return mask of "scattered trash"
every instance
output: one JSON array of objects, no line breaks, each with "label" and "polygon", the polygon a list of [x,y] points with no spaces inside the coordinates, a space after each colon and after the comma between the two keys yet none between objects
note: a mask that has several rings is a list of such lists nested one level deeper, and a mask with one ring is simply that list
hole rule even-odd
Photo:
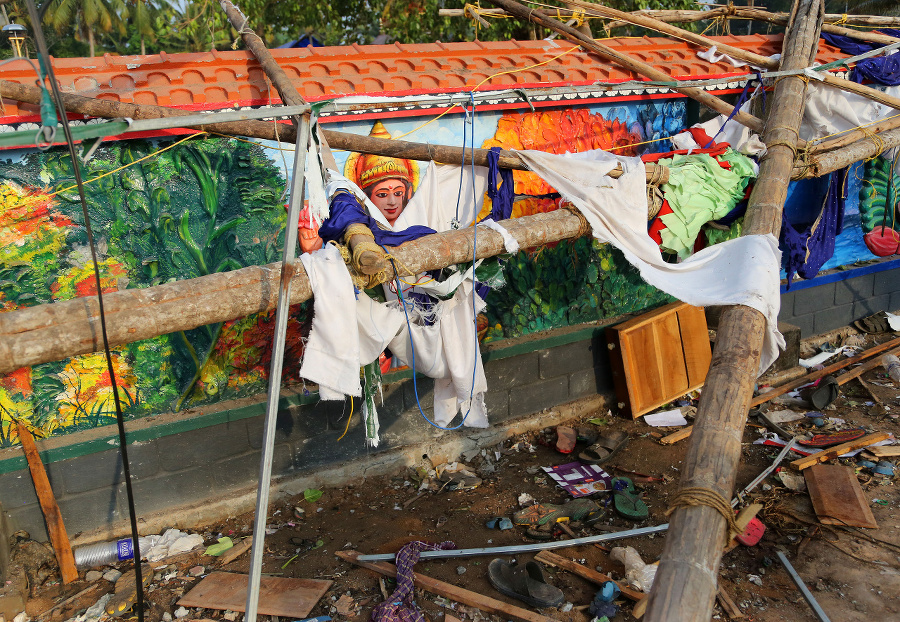
[{"label": "scattered trash", "polygon": [[747,580],[752,583],[758,586],[762,586],[763,585],[762,580],[760,576],[756,574],[748,574],[747,576]]},{"label": "scattered trash", "polygon": [[[176,554],[188,551],[203,544],[203,537],[198,534],[188,534],[173,528],[165,531],[161,536],[153,535],[141,539],[140,545],[143,558],[151,562],[158,561]],[[143,546],[146,539],[148,547]]]},{"label": "scattered trash", "polygon": [[806,483],[803,476],[784,469],[783,469],[778,472],[776,476],[786,488],[795,492],[801,492],[806,490]]},{"label": "scattered trash", "polygon": [[527,493],[521,493],[518,498],[518,503],[520,507],[526,507],[535,503],[535,500],[533,496]]},{"label": "scattered trash", "polygon": [[566,601],[562,591],[558,588],[549,584],[542,567],[539,563],[533,561],[520,565],[497,558],[490,562],[488,569],[488,578],[493,587],[503,594],[522,601],[534,607],[557,607]]},{"label": "scattered trash", "polygon": [[612,477],[605,471],[597,465],[585,464],[578,462],[573,462],[551,467],[543,467],[544,471],[562,488],[575,498],[587,496],[598,492],[611,490]]},{"label": "scattered trash", "polygon": [[646,415],[642,418],[647,424],[656,427],[671,427],[687,425],[687,420],[684,416],[681,409],[675,409]]},{"label": "scattered trash", "polygon": [[216,556],[220,556],[226,551],[232,548],[235,545],[230,537],[225,536],[218,538],[217,544],[211,545],[205,550],[205,555]]},{"label": "scattered trash", "polygon": [[496,517],[489,520],[485,523],[487,528],[492,529],[508,530],[513,528],[513,523],[509,518],[503,517]]},{"label": "scattered trash", "polygon": [[610,552],[610,558],[621,563],[625,566],[625,577],[629,585],[642,592],[649,593],[657,570],[657,564],[646,564],[641,558],[639,553],[632,547],[614,547]]}]

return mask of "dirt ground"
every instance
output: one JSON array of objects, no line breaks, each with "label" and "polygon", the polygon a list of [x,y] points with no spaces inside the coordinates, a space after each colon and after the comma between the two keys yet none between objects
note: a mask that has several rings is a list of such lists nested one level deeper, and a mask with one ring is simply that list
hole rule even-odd
[{"label": "dirt ground", "polygon": [[[363,622],[384,598],[378,575],[336,558],[335,551],[351,549],[366,553],[396,552],[408,540],[453,541],[460,549],[531,543],[520,526],[509,530],[489,529],[485,523],[493,517],[510,516],[519,508],[518,497],[526,492],[542,503],[563,503],[568,497],[538,467],[569,463],[585,445],[579,442],[574,454],[564,455],[541,441],[556,438],[554,429],[510,440],[463,461],[480,475],[483,483],[471,490],[418,493],[419,483],[431,463],[423,456],[421,471],[405,470],[389,477],[360,481],[357,485],[325,490],[314,503],[300,497],[272,507],[262,571],[271,576],[332,580],[333,584],[308,615]],[[874,531],[815,526],[815,517],[807,492],[792,492],[770,475],[749,497],[765,506],[760,515],[767,528],[758,546],[739,546],[723,555],[719,583],[749,620],[760,622],[817,620],[776,557],[776,550],[784,551],[832,621],[900,621],[900,498],[893,478],[878,476],[858,467],[856,473],[879,527]],[[676,490],[688,442],[665,446],[657,438],[675,429],[659,429],[603,411],[570,425],[628,431],[629,445],[602,467],[614,475],[638,472],[659,480],[636,484],[650,509],[650,518],[638,524],[622,519],[610,508],[599,523],[576,531],[579,537],[664,523],[668,499]],[[824,414],[846,420],[846,426],[900,434],[900,391],[879,366],[863,376],[884,407],[856,380],[841,386],[841,396]],[[176,612],[178,599],[219,563],[198,551],[184,554],[159,569],[147,592],[148,620],[157,622]],[[34,618],[90,586],[94,588],[42,617],[45,622],[63,622],[81,613],[115,586],[104,579],[61,586],[53,576],[35,590],[26,612]],[[418,562],[416,572],[515,605],[525,605],[494,590],[487,579],[487,567],[494,555]],[[540,612],[563,622],[589,622],[586,607],[599,587],[567,571],[547,567],[551,583],[562,589],[569,605]],[[752,423],[746,427],[737,485],[741,489],[772,462],[778,448],[752,444],[762,432]],[[429,622],[441,622],[446,614],[462,620],[504,619],[417,589],[416,602]],[[561,548],[553,551],[621,580],[624,568],[597,545]],[[198,531],[210,545],[222,534],[234,538],[251,534],[253,515],[243,515]],[[604,546],[633,545],[646,562],[657,561],[663,550],[665,534],[608,542]],[[184,619],[239,620],[232,612],[191,608]],[[231,572],[248,572],[248,553],[223,568]],[[622,599],[617,620],[631,620],[632,603]],[[813,425],[808,418],[792,428],[796,433]],[[717,603],[713,619],[729,619]],[[534,552],[515,557],[520,563],[533,559]],[[587,422],[592,416],[608,422],[601,426]],[[787,408],[773,403],[769,411]],[[855,466],[855,458],[840,463]]]}]

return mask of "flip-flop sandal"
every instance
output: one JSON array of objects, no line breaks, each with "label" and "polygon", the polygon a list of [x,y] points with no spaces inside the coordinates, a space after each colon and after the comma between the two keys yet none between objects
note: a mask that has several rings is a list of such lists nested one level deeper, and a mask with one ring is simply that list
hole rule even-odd
[{"label": "flip-flop sandal", "polygon": [[513,564],[499,558],[491,561],[488,567],[488,578],[493,587],[503,594],[522,601],[534,607],[542,608],[547,607],[557,607],[565,601],[565,596],[560,589],[547,583],[546,577],[541,566],[537,562],[531,561],[523,565]]},{"label": "flip-flop sandal", "polygon": [[593,500],[586,498],[579,498],[562,505],[542,504],[536,504],[520,510],[513,515],[513,521],[516,525],[539,526],[556,522],[564,518],[574,521],[583,521],[588,520],[596,513],[602,513],[601,509]]},{"label": "flip-flop sandal", "polygon": [[[137,603],[137,586],[135,570],[132,569],[119,577],[115,584],[115,592],[110,598],[105,607],[105,613],[113,617],[120,617],[132,608]],[[142,572],[142,584],[145,591],[148,588],[154,577],[154,572],[149,564],[142,564],[141,568]]]},{"label": "flip-flop sandal", "polygon": [[609,460],[626,445],[629,437],[627,433],[623,431],[609,431],[603,435],[593,444],[579,454],[579,460],[587,464],[599,465]]},{"label": "flip-flop sandal", "polygon": [[626,477],[617,477],[613,479],[613,486],[612,491],[614,508],[618,514],[624,518],[635,521],[640,521],[649,517],[649,509],[645,502],[641,499],[641,495],[635,492],[634,486],[631,480]]},{"label": "flip-flop sandal", "polygon": [[586,443],[590,445],[596,442],[601,432],[596,427],[580,426],[576,428],[576,433],[577,441]]},{"label": "flip-flop sandal", "polygon": [[825,448],[833,446],[858,439],[866,435],[866,431],[862,428],[831,433],[814,435],[809,439],[804,439],[798,440],[799,444],[810,447]]},{"label": "flip-flop sandal", "polygon": [[832,376],[825,376],[819,380],[816,385],[805,390],[806,398],[817,410],[822,410],[835,401],[840,396],[840,389],[837,380]]},{"label": "flip-flop sandal", "polygon": [[893,332],[888,321],[888,319],[883,311],[853,322],[853,326],[864,333],[876,334],[889,332]]}]

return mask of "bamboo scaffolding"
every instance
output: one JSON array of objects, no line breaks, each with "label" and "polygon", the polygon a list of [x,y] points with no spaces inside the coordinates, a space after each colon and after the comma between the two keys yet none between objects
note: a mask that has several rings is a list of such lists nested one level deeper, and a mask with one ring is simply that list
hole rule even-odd
[{"label": "bamboo scaffolding", "polygon": [[[723,311],[709,372],[691,436],[680,485],[682,490],[696,488],[714,491],[726,503],[732,497],[741,450],[741,440],[759,362],[766,320],[760,312],[745,306],[731,306]],[[723,548],[727,541],[725,516],[708,504],[674,507],[664,550],[649,599],[647,622],[670,620],[705,622],[710,619],[717,590],[716,583]],[[744,235],[767,234],[778,236],[803,109],[806,84],[801,77],[789,76],[777,82],[763,140],[769,148],[760,163],[760,174],[750,198],[744,224]],[[782,70],[795,70],[808,66],[815,57],[822,23],[822,0],[796,0],[783,45]]]},{"label": "bamboo scaffolding", "polygon": [[[780,64],[778,60],[723,43],[693,32],[676,27],[659,20],[644,16],[632,14],[584,0],[568,0],[571,5],[580,7],[588,15],[596,15],[623,20],[695,44],[708,48],[717,47],[718,51],[756,66],[776,71]],[[826,72],[816,72],[823,83],[847,92],[851,92],[900,110],[900,98],[890,96],[879,90],[838,77]]]},{"label": "bamboo scaffolding", "polygon": [[[648,9],[631,12],[631,15],[645,16],[669,23],[689,23],[723,18],[742,19],[738,13],[745,7],[731,6],[727,7],[718,7],[707,10],[686,10]],[[880,27],[900,27],[900,17],[844,14],[825,14],[823,29],[828,26],[841,24]],[[476,9],[476,15],[492,17],[505,17],[511,15],[502,9],[483,9]],[[439,17],[463,17],[466,13],[466,9],[439,9],[438,13]],[[571,19],[576,12],[569,9],[558,9],[553,15],[559,19]],[[621,21],[611,21],[604,26],[608,30],[629,25],[633,22]],[[770,13],[774,18],[786,21],[789,13]]]},{"label": "bamboo scaffolding", "polygon": [[[520,19],[533,22],[554,31],[587,50],[605,60],[616,63],[629,70],[654,80],[663,81],[672,81],[672,76],[648,64],[621,53],[601,44],[539,10],[528,8],[513,0],[488,0],[494,4]],[[745,112],[736,111],[733,106],[703,90],[695,87],[672,87],[677,91],[697,101],[707,107],[721,114],[730,115],[734,113],[734,120],[758,133],[762,132],[762,121],[756,117]]]}]

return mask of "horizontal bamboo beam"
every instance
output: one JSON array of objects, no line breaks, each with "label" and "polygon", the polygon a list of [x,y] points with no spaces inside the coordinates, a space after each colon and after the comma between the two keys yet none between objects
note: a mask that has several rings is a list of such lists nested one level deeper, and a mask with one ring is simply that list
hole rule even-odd
[{"label": "horizontal bamboo beam", "polygon": [[876,134],[872,134],[839,149],[817,154],[809,155],[806,162],[796,162],[794,179],[803,178],[819,177],[843,168],[858,161],[872,158],[892,148],[900,146],[900,127]]},{"label": "horizontal bamboo beam", "polygon": [[[140,289],[130,289],[104,294],[104,303],[109,345],[113,347],[174,332],[189,330],[209,324],[227,321],[274,309],[277,303],[281,264],[273,263]],[[20,368],[102,350],[97,297],[86,297],[20,309],[0,314],[0,375]],[[402,277],[472,260],[474,243],[473,228],[467,228],[423,237],[391,250]],[[518,242],[521,248],[530,248],[577,236],[583,231],[581,219],[567,209],[503,221],[503,225]],[[483,227],[478,229],[476,259],[506,253],[502,237],[498,232]],[[300,303],[313,297],[303,265],[297,262],[291,281],[290,304]]]},{"label": "horizontal bamboo beam", "polygon": [[[460,147],[428,144],[380,138],[322,129],[322,134],[333,149],[457,165],[464,161],[469,165],[473,159],[476,166],[487,166],[490,150],[478,148],[474,150]],[[67,112],[102,118],[154,119],[191,115],[195,112],[160,106],[132,104],[86,97],[64,92],[63,99]],[[214,122],[190,126],[194,129],[217,134],[290,142],[296,141],[296,131],[292,125],[262,121],[249,120],[221,123]],[[0,79],[0,98],[21,102],[40,105],[41,92],[39,88]],[[529,170],[515,152],[501,149],[498,161],[500,167],[516,170]],[[663,184],[668,178],[668,168],[653,164],[647,164],[647,178],[657,177]],[[615,177],[622,173],[614,171],[611,176]]]}]

